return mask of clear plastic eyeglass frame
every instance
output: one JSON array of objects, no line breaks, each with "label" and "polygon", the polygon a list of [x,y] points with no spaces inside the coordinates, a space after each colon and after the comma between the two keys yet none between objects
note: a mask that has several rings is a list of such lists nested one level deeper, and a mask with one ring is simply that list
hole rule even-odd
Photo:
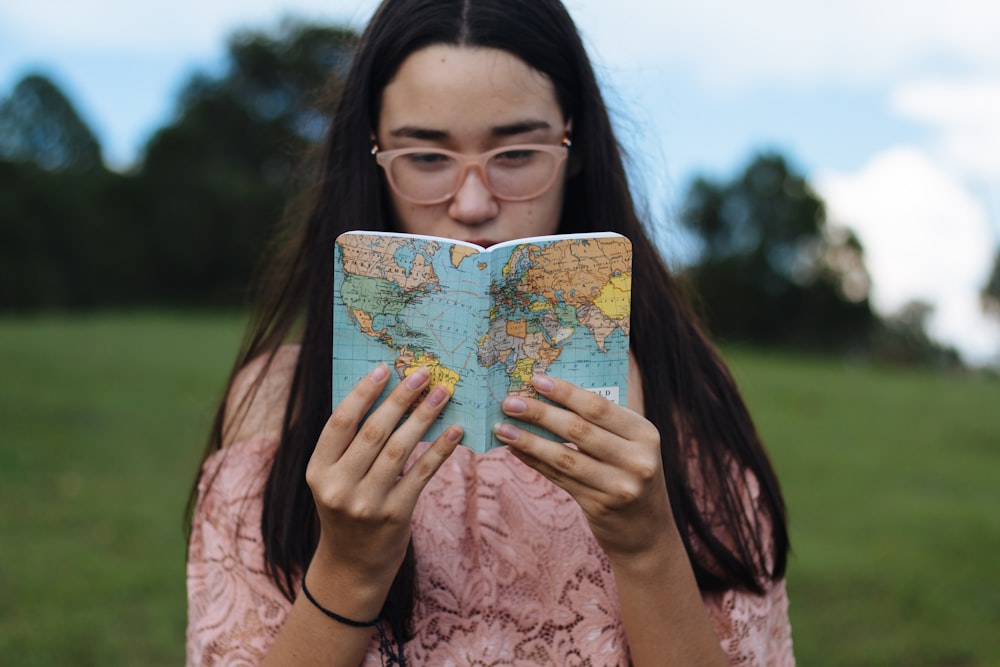
[{"label": "clear plastic eyeglass frame", "polygon": [[[548,144],[523,144],[502,146],[476,155],[470,155],[439,148],[420,147],[381,151],[377,144],[373,144],[371,151],[378,165],[382,167],[391,188],[402,198],[413,203],[428,205],[442,203],[454,197],[461,188],[467,177],[470,169],[476,169],[483,184],[495,198],[505,201],[526,201],[538,197],[552,187],[559,173],[559,166],[567,159],[571,142],[568,137],[564,137],[561,145],[555,146]],[[506,153],[516,153],[520,151],[535,151],[547,153],[554,158],[550,174],[529,192],[517,195],[509,195],[496,191],[489,174],[488,165],[491,159]],[[392,163],[396,158],[408,156],[439,156],[453,160],[458,164],[454,172],[454,182],[448,191],[444,194],[429,198],[416,197],[402,190],[396,181],[392,167]]]}]

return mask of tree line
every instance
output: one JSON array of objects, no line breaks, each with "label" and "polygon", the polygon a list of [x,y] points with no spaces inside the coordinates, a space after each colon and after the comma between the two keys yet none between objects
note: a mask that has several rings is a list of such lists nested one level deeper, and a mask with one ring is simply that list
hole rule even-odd
[{"label": "tree line", "polygon": [[[239,306],[263,248],[300,188],[297,176],[306,172],[310,152],[326,130],[326,111],[338,92],[358,35],[344,27],[285,21],[272,31],[248,30],[233,34],[227,45],[227,67],[221,75],[194,74],[179,94],[173,119],[151,136],[136,165],[123,174],[105,168],[100,143],[59,88],[44,74],[27,74],[0,103],[0,314],[142,306],[195,307]],[[929,306],[914,303],[891,318],[878,318],[868,300],[870,283],[860,242],[849,230],[828,224],[824,203],[783,155],[776,153],[757,154],[733,179],[694,178],[684,196],[679,222],[697,238],[699,254],[681,272],[695,305],[718,338],[755,344],[869,355],[909,363],[957,364],[956,352],[931,340],[924,331]],[[984,307],[1000,316],[1000,251],[995,269],[982,294]]]},{"label": "tree line", "polygon": [[228,43],[228,67],[221,76],[193,75],[180,92],[173,120],[155,132],[146,144],[138,164],[124,174],[106,169],[97,139],[59,89],[43,74],[26,75],[0,105],[0,312],[135,306],[219,306],[240,304],[250,273],[293,191],[293,175],[324,130],[324,100],[317,95],[330,75],[345,72],[357,35],[348,29],[286,22],[271,34],[249,30],[235,34]]}]

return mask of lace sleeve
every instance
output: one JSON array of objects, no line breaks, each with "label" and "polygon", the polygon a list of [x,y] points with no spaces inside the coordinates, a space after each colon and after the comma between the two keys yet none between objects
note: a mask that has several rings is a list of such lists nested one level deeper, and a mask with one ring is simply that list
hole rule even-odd
[{"label": "lace sleeve", "polygon": [[[762,596],[745,590],[733,589],[724,592],[703,594],[704,601],[717,635],[731,665],[744,667],[794,667],[795,663],[788,610],[788,601],[784,579],[765,583],[766,588]],[[771,544],[772,522],[761,509],[759,483],[751,472],[744,470],[741,501],[748,518],[756,527],[764,544]],[[713,499],[702,489],[697,499],[701,510],[712,520],[717,533],[723,541],[731,541],[724,520],[717,516]],[[763,570],[771,571],[773,567],[773,553],[766,553]],[[735,476],[740,474],[735,469],[730,473]]]},{"label": "lace sleeve", "polygon": [[205,463],[198,490],[199,496],[194,513],[187,565],[188,618],[187,635],[187,667],[224,666],[228,667],[257,665],[270,647],[284,622],[291,605],[282,595],[266,572],[264,565],[264,550],[260,534],[260,520],[266,470],[276,443],[266,439],[233,444],[212,455]]},{"label": "lace sleeve", "polygon": [[731,665],[753,667],[794,667],[795,661],[792,647],[791,630],[787,611],[788,603],[784,579],[772,584],[763,596],[743,591],[730,590],[723,593],[706,595],[704,599],[717,635]]}]

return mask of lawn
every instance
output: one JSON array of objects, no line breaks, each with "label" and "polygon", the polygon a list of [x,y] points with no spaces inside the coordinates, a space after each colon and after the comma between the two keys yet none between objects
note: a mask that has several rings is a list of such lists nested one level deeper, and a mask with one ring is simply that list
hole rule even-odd
[{"label": "lawn", "polygon": [[1000,418],[1000,382],[996,377],[962,376],[895,370],[730,350],[728,356],[780,474],[788,504],[794,553],[790,561],[788,581],[796,655],[801,665],[891,665],[957,667],[1000,665]]},{"label": "lawn", "polygon": [[0,320],[0,554],[0,666],[182,665],[185,618],[183,510],[214,408],[241,334],[238,318],[137,315],[81,319],[61,318]]},{"label": "lawn", "polygon": [[[0,666],[182,665],[185,616],[183,509],[219,391],[242,331],[237,316],[133,314],[84,318],[62,317],[0,319],[0,639]],[[788,577],[796,652],[801,665],[905,665],[946,667],[1000,665],[1000,501],[1000,381],[991,378],[894,370],[729,348],[727,354],[781,475],[789,508],[794,549]]]}]

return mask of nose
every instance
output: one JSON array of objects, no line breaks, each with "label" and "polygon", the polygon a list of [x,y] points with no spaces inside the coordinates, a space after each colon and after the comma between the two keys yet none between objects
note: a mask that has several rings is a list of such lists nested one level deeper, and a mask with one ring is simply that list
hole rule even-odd
[{"label": "nose", "polygon": [[459,189],[450,201],[448,212],[453,219],[468,225],[481,224],[490,220],[497,216],[499,212],[499,202],[486,186],[479,168],[472,167],[467,170]]}]

